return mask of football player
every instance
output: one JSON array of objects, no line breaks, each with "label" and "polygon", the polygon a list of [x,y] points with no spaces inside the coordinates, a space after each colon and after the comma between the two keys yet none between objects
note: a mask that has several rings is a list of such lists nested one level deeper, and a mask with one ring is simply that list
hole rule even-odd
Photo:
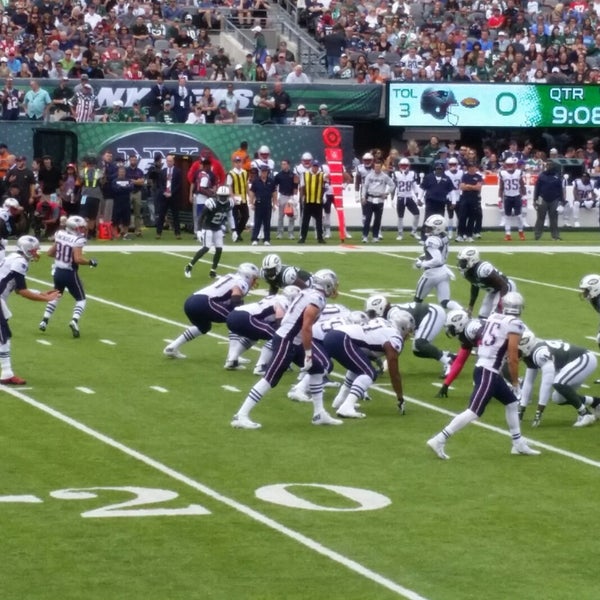
[{"label": "football player", "polygon": [[[505,295],[502,313],[493,313],[487,321],[478,350],[478,358],[474,372],[474,387],[467,409],[453,418],[443,430],[428,440],[427,444],[440,459],[449,459],[445,451],[445,445],[449,437],[453,435],[473,421],[482,416],[490,400],[495,396],[505,407],[505,416],[512,440],[511,454],[537,455],[541,453],[529,447],[526,440],[521,436],[520,423],[518,413],[518,397],[520,393],[518,365],[519,361],[519,342],[525,327],[520,318],[524,305],[522,296],[516,292]],[[508,363],[510,384],[500,375],[499,368],[505,359]]]},{"label": "football player", "polygon": [[199,290],[187,298],[184,304],[184,310],[192,326],[188,328],[172,342],[165,347],[163,351],[164,355],[171,358],[186,358],[179,350],[183,344],[209,332],[213,323],[225,323],[230,312],[236,307],[243,303],[243,299],[253,287],[257,284],[260,274],[258,267],[251,263],[242,263],[235,273],[220,277],[212,284]]},{"label": "football player", "polygon": [[222,254],[224,241],[224,230],[234,205],[234,199],[230,197],[230,189],[226,186],[220,186],[217,190],[214,198],[209,198],[205,201],[204,208],[199,218],[197,237],[202,246],[196,253],[192,259],[184,268],[184,274],[186,278],[191,278],[192,270],[195,264],[213,247],[215,250],[209,275],[210,279],[218,276],[216,271]]},{"label": "football player", "polygon": [[338,280],[336,275],[332,270],[324,269],[316,272],[311,279],[311,285],[299,293],[291,304],[273,338],[273,356],[264,375],[252,388],[232,420],[230,425],[235,428],[248,429],[257,429],[262,426],[250,419],[250,413],[267,392],[278,384],[281,378],[292,362],[301,365],[309,378],[313,407],[312,424],[317,425],[341,425],[342,421],[332,418],[323,408],[323,378],[328,360],[318,348],[312,346],[312,329],[328,298],[337,296]]},{"label": "football player", "polygon": [[532,424],[533,428],[539,426],[545,409],[550,398],[559,405],[572,405],[579,414],[573,427],[584,427],[595,423],[596,417],[587,407],[588,405],[597,411],[600,404],[600,398],[580,395],[575,391],[597,367],[597,360],[594,354],[584,348],[572,345],[561,340],[546,341],[539,339],[529,330],[525,330],[519,343],[520,355],[527,368],[523,381],[518,417],[522,418],[530,401],[534,383],[538,373],[541,372],[541,378],[537,408]]},{"label": "football player", "polygon": [[525,236],[523,230],[526,224],[525,212],[522,209],[524,204],[526,207],[526,194],[525,183],[522,171],[517,168],[518,159],[512,156],[508,156],[504,163],[504,168],[499,170],[498,174],[499,184],[498,193],[499,201],[503,207],[504,215],[505,241],[511,241],[511,223],[513,217],[517,220],[517,224],[519,239],[525,241]]},{"label": "football player", "polygon": [[397,223],[398,233],[396,240],[402,240],[403,236],[405,211],[408,210],[413,217],[413,221],[411,229],[411,235],[418,240],[420,237],[417,231],[420,217],[420,212],[418,206],[422,206],[419,196],[420,189],[418,183],[418,178],[416,172],[410,169],[410,162],[408,158],[401,158],[398,163],[398,169],[391,174],[395,187],[396,210],[398,219]]},{"label": "football player", "polygon": [[453,381],[457,378],[466,363],[474,348],[479,345],[485,324],[485,321],[481,319],[471,319],[464,309],[450,311],[447,315],[445,327],[447,337],[457,337],[460,343],[460,348],[446,374],[442,385],[435,397],[448,398],[448,390]]},{"label": "football player", "polygon": [[[85,218],[74,214],[66,219],[65,228],[57,231],[54,242],[46,254],[54,258],[54,266],[53,271],[54,287],[62,294],[66,288],[75,301],[69,326],[74,338],[80,338],[79,321],[86,307],[86,294],[79,273],[79,266],[97,267],[98,263],[95,259],[89,259],[84,256],[83,249],[87,242],[88,225]],[[40,331],[46,331],[50,319],[54,313],[60,300],[60,296],[51,301],[46,305],[42,320],[39,325]]]},{"label": "football player", "polygon": [[229,349],[224,368],[230,370],[241,368],[241,355],[259,340],[271,340],[291,302],[299,293],[301,288],[291,285],[283,288],[280,293],[268,296],[257,302],[236,307],[228,316],[226,322],[229,332]]},{"label": "football player", "polygon": [[24,211],[17,199],[9,197],[5,199],[0,210],[0,264],[4,261],[6,253],[6,248],[9,236],[14,234],[18,226],[18,221],[22,219]]},{"label": "football player", "polygon": [[457,204],[460,198],[460,186],[464,173],[463,169],[460,168],[459,161],[456,157],[450,157],[447,162],[447,168],[444,173],[450,180],[454,186],[455,189],[448,194],[448,203],[446,204],[447,216],[448,214],[447,221],[448,225],[447,229],[448,233],[448,238],[452,239],[453,235],[455,216]]},{"label": "football player", "polygon": [[480,289],[487,291],[479,311],[478,318],[487,318],[496,308],[500,309],[501,300],[507,293],[516,291],[516,284],[497,269],[491,263],[481,260],[478,249],[474,247],[465,247],[458,254],[458,267],[465,278],[471,285],[469,305],[467,311],[471,317]]},{"label": "football player", "polygon": [[269,284],[269,294],[275,294],[282,288],[289,285],[294,285],[303,289],[308,286],[311,277],[311,273],[297,267],[284,265],[277,254],[269,254],[262,260],[261,277]]},{"label": "football player", "polygon": [[415,268],[422,270],[423,272],[417,283],[414,299],[417,303],[423,302],[430,292],[435,288],[438,301],[444,309],[457,309],[462,308],[457,302],[450,300],[450,281],[455,279],[454,273],[446,265],[449,248],[449,239],[446,233],[447,220],[441,215],[434,214],[428,217],[424,223],[425,235],[424,252],[415,262]]},{"label": "football player", "polygon": [[365,306],[365,311],[370,318],[382,317],[390,320],[400,312],[408,312],[413,318],[415,322],[415,329],[413,339],[413,354],[420,358],[435,359],[443,365],[445,374],[455,356],[447,351],[442,351],[431,343],[442,329],[446,320],[444,309],[440,306],[421,302],[415,302],[391,305],[383,294],[375,294],[366,299]]},{"label": "football player", "polygon": [[365,414],[356,410],[355,406],[363,397],[376,379],[380,371],[373,366],[372,361],[383,356],[387,362],[392,386],[396,396],[400,414],[406,413],[401,374],[398,365],[398,359],[406,340],[415,329],[415,321],[409,313],[397,311],[388,321],[381,318],[374,319],[365,324],[342,325],[329,331],[325,336],[323,344],[327,354],[347,370],[344,382],[332,404],[337,415],[346,418],[364,418]]},{"label": "football player", "polygon": [[[596,274],[589,274],[582,278],[579,284],[580,295],[582,299],[588,300],[597,313],[600,313],[600,275]],[[600,330],[599,328],[596,338],[597,342],[600,348]]]},{"label": "football player", "polygon": [[565,215],[565,225],[568,225],[569,216],[573,217],[573,226],[577,228],[580,227],[579,216],[581,206],[588,210],[593,209],[596,205],[594,190],[594,185],[591,181],[589,172],[585,171],[580,177],[574,180],[572,189],[573,193],[573,197],[572,202],[569,207],[571,215]]},{"label": "football player", "polygon": [[17,251],[8,255],[0,266],[0,384],[7,385],[22,385],[27,384],[25,380],[15,375],[12,369],[11,356],[11,341],[12,333],[9,327],[8,320],[12,317],[7,305],[8,296],[13,290],[21,296],[30,300],[46,302],[57,299],[60,293],[57,289],[46,292],[38,292],[27,288],[25,276],[28,271],[30,262],[39,260],[39,241],[33,236],[25,235],[17,239]]},{"label": "football player", "polygon": [[272,178],[275,174],[274,170],[275,166],[274,160],[271,158],[270,151],[269,147],[265,145],[261,145],[257,151],[258,157],[251,162],[251,166],[255,168],[260,171],[261,166],[266,165],[269,169],[269,174]]}]

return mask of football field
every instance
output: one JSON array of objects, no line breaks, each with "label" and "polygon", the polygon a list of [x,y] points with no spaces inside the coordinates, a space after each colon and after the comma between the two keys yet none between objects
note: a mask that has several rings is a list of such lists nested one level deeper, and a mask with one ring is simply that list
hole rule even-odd
[{"label": "football field", "polygon": [[[252,361],[245,370],[226,371],[227,332],[223,324],[181,348],[186,360],[164,358],[162,348],[188,325],[182,308],[185,297],[209,283],[210,254],[195,266],[191,280],[183,277],[183,268],[197,248],[192,242],[169,246],[116,243],[90,245],[85,254],[98,259],[99,268],[81,270],[88,297],[79,339],[73,339],[68,326],[74,301],[65,295],[44,334],[38,330],[44,304],[10,296],[13,368],[28,383],[24,387],[0,387],[2,406],[0,413],[0,523],[3,531],[0,589],[6,600],[231,600],[320,599],[504,600],[508,598],[591,600],[597,598],[595,512],[600,472],[600,424],[573,429],[577,414],[572,407],[549,405],[540,428],[531,428],[534,408],[530,405],[522,425],[524,434],[542,456],[513,456],[502,405],[492,402],[482,419],[448,441],[449,461],[440,461],[424,443],[466,405],[471,388],[472,358],[444,399],[435,396],[442,382],[440,363],[414,357],[408,342],[399,360],[408,407],[401,417],[386,373],[380,377],[361,409],[368,417],[336,427],[313,427],[311,406],[286,398],[298,371],[288,373],[251,414],[263,427],[257,431],[233,430],[229,422],[257,377],[251,373],[258,354],[254,347],[245,354]],[[522,319],[539,337],[564,340],[598,352],[595,340],[600,317],[576,293],[582,275],[600,271],[599,250],[590,233],[588,246],[532,245],[478,246],[482,255],[515,281],[527,304]],[[325,247],[291,245],[253,248],[225,247],[219,273],[229,272],[245,260],[259,265],[267,250],[278,252],[284,262],[311,270],[334,268],[341,282],[338,301],[358,310],[370,293],[385,292],[393,302],[410,301],[420,272],[412,268],[419,246],[340,246],[332,243]],[[470,288],[456,268],[456,244],[451,247],[452,297],[466,306]],[[51,287],[49,257],[31,266],[27,285],[40,290]],[[457,341],[442,334],[434,341],[441,349],[457,351]],[[600,395],[595,373],[581,393]],[[255,301],[265,294],[264,282],[245,301]],[[344,373],[337,365],[331,379],[339,383]],[[326,388],[325,403],[328,408],[336,390]]]}]

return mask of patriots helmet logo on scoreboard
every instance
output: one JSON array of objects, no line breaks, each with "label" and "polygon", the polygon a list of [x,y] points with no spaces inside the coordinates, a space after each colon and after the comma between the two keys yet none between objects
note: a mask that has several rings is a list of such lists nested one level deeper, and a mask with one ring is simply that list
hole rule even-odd
[{"label": "patriots helmet logo on scoreboard", "polygon": [[458,125],[458,115],[453,114],[450,110],[450,106],[458,105],[455,95],[451,90],[443,89],[427,88],[422,94],[420,103],[421,109],[424,113],[432,115],[436,119],[440,120],[447,119],[450,124],[454,126]]}]

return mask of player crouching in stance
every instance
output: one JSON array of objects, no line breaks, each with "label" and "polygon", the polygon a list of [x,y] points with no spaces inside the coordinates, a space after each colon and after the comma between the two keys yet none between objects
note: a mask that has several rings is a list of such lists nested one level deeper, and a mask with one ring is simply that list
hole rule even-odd
[{"label": "player crouching in stance", "polygon": [[[594,310],[598,313],[600,313],[600,274],[588,274],[582,278],[579,284],[580,296],[583,299],[589,301]],[[600,348],[600,328],[596,337],[596,341]]]},{"label": "player crouching in stance", "polygon": [[[540,452],[529,447],[525,439],[521,435],[518,407],[518,397],[520,393],[518,378],[519,350],[519,342],[525,326],[519,317],[524,307],[523,297],[514,291],[505,295],[503,302],[503,312],[490,315],[486,323],[477,353],[478,358],[474,371],[474,387],[467,409],[455,417],[443,430],[427,441],[427,444],[441,460],[449,458],[444,449],[447,439],[476,419],[482,416],[489,401],[494,397],[504,404],[506,420],[512,439],[512,454],[538,455]],[[508,362],[510,385],[499,373],[505,358]]]},{"label": "player crouching in stance", "polygon": [[530,330],[524,330],[519,345],[520,354],[527,368],[523,381],[519,412],[521,420],[529,403],[538,370],[541,374],[538,403],[532,426],[536,427],[541,424],[542,416],[550,398],[559,405],[572,405],[579,414],[573,427],[584,427],[594,423],[597,417],[588,410],[587,405],[597,410],[600,404],[600,398],[578,395],[576,389],[597,368],[597,360],[594,354],[584,348],[572,345],[560,340],[545,341],[536,338]]},{"label": "player crouching in stance", "polygon": [[230,189],[226,186],[220,186],[217,190],[215,198],[208,198],[204,205],[204,209],[201,214],[199,220],[199,229],[197,233],[198,240],[202,245],[201,249],[197,251],[191,261],[185,267],[184,272],[185,278],[191,278],[192,269],[197,262],[208,252],[211,247],[215,248],[211,269],[208,276],[215,278],[217,274],[216,271],[223,251],[224,231],[225,226],[235,202],[230,196]]},{"label": "player crouching in stance", "polygon": [[[60,230],[56,233],[54,242],[48,251],[48,255],[54,258],[54,266],[53,271],[54,287],[62,294],[66,288],[75,301],[71,319],[69,326],[74,338],[80,338],[79,321],[86,307],[86,296],[78,270],[80,265],[97,267],[98,263],[95,259],[86,259],[83,254],[83,249],[87,242],[88,226],[87,221],[83,217],[74,215],[67,219],[64,230]],[[46,331],[50,319],[57,307],[60,296],[47,303],[42,320],[39,325],[40,331]]]},{"label": "player crouching in stance", "polygon": [[25,235],[17,239],[17,251],[8,255],[0,267],[0,384],[7,385],[25,385],[26,381],[15,375],[12,369],[11,360],[11,341],[12,333],[8,324],[11,314],[7,305],[8,296],[13,290],[21,296],[30,300],[47,302],[59,298],[59,292],[55,290],[44,292],[39,292],[27,289],[25,277],[31,261],[39,260],[39,241],[33,236]]},{"label": "player crouching in stance", "polygon": [[323,408],[323,377],[329,360],[318,347],[313,346],[312,339],[313,326],[325,306],[327,299],[337,294],[338,280],[334,271],[323,269],[316,272],[312,278],[310,286],[299,293],[291,304],[273,338],[273,353],[264,375],[252,388],[231,422],[231,427],[245,429],[257,429],[262,426],[250,419],[250,412],[269,390],[276,386],[292,362],[302,366],[310,382],[310,392],[313,403],[313,414],[312,423],[316,425],[341,425],[342,421],[332,418]]},{"label": "player crouching in stance", "polygon": [[386,359],[393,389],[396,394],[400,414],[405,414],[405,405],[401,375],[397,361],[407,339],[415,329],[415,323],[412,315],[405,311],[397,311],[388,321],[380,317],[363,324],[344,325],[330,331],[326,335],[323,344],[328,355],[347,369],[345,380],[332,404],[337,415],[346,418],[364,418],[365,414],[356,410],[355,405],[361,400],[378,376],[378,370],[373,366],[372,361],[383,356]]},{"label": "player crouching in stance", "polygon": [[179,350],[182,345],[210,331],[213,323],[225,323],[230,312],[236,307],[241,305],[245,296],[256,285],[259,278],[259,268],[252,263],[242,263],[235,273],[226,275],[217,279],[213,284],[199,290],[187,298],[184,304],[184,311],[192,325],[188,328],[172,342],[164,348],[163,354],[171,358],[186,358]]},{"label": "player crouching in stance", "polygon": [[291,285],[283,288],[280,293],[266,297],[258,302],[236,307],[228,316],[226,321],[229,332],[229,349],[224,368],[228,370],[235,370],[239,368],[245,368],[241,364],[241,354],[252,346],[259,340],[271,340],[284,315],[292,301],[300,292],[300,287]]}]

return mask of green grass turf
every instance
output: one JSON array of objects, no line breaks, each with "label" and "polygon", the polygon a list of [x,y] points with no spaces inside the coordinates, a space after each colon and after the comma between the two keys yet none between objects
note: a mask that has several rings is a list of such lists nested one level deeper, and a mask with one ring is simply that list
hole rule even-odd
[{"label": "green grass turf", "polygon": [[[252,432],[231,430],[229,421],[256,378],[249,370],[226,373],[222,368],[226,351],[224,326],[215,326],[213,334],[183,346],[188,359],[176,362],[162,357],[162,349],[186,324],[182,306],[187,295],[208,283],[208,264],[199,262],[190,281],[182,277],[188,251],[182,242],[180,256],[158,253],[98,253],[99,268],[81,270],[90,299],[81,323],[82,337],[74,341],[67,326],[73,302],[65,296],[44,335],[37,328],[44,306],[11,296],[14,371],[29,381],[23,394],[126,446],[116,449],[4,391],[0,414],[1,496],[32,494],[42,503],[0,502],[3,554],[0,577],[3,599],[62,599],[342,599],[412,597],[404,588],[429,600],[597,598],[597,583],[589,564],[595,554],[596,538],[591,518],[600,462],[597,427],[572,429],[576,415],[571,407],[549,406],[539,430],[523,422],[524,435],[542,444],[542,457],[512,457],[501,406],[493,402],[481,421],[497,429],[470,426],[447,443],[451,461],[438,461],[424,442],[465,406],[471,387],[472,358],[446,399],[436,399],[441,365],[412,357],[409,344],[399,359],[410,404],[406,417],[397,416],[387,377],[382,377],[364,408],[368,418],[332,429],[310,426],[311,406],[289,402],[285,395],[296,374],[288,374],[252,413],[264,429]],[[540,337],[561,338],[594,350],[598,316],[577,297],[576,287],[582,275],[598,270],[596,254],[490,254],[481,246],[482,255],[515,279],[527,302],[523,319]],[[313,270],[327,266],[340,274],[340,301],[359,309],[369,290],[387,291],[393,301],[409,300],[419,275],[411,266],[416,253],[407,249],[385,254],[285,254],[281,248],[283,261]],[[210,515],[83,518],[81,513],[134,498],[124,490],[96,490],[97,497],[63,501],[49,495],[55,490],[131,486],[176,491],[178,497],[165,503],[132,508],[179,508],[200,504]],[[390,499],[388,507],[370,511],[351,511],[356,503],[325,488],[290,487],[297,497],[330,510],[301,510],[261,500],[254,491],[276,483],[321,484],[368,489]],[[236,501],[384,578],[388,587],[302,544],[232,506]],[[262,255],[235,247],[225,248],[222,271],[247,259],[259,263]],[[30,287],[44,289],[50,282],[48,258],[32,265]],[[452,297],[466,304],[468,287],[457,272]],[[148,464],[125,452],[128,447],[161,464]],[[443,349],[455,349],[457,343],[441,335],[436,341]],[[582,243],[591,244],[597,234],[576,231]]]}]

